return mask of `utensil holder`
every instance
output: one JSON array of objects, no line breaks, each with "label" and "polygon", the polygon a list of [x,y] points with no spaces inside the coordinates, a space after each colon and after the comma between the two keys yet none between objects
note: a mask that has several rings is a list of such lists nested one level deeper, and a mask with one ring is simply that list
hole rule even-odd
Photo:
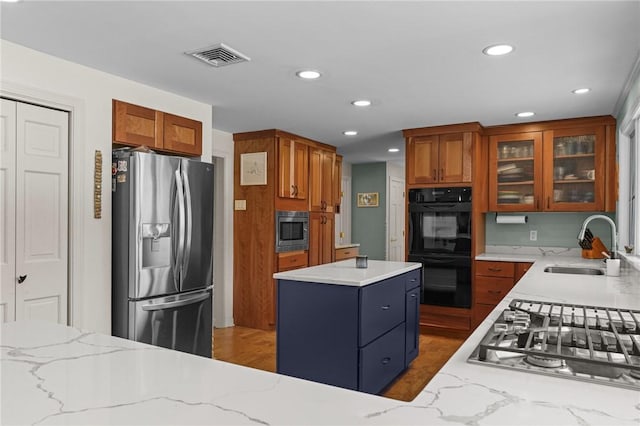
[{"label": "utensil holder", "polygon": [[591,249],[582,249],[582,257],[589,259],[602,259],[606,257],[602,253],[603,251],[608,253],[609,252],[607,248],[598,237],[594,237],[591,243],[592,247]]}]

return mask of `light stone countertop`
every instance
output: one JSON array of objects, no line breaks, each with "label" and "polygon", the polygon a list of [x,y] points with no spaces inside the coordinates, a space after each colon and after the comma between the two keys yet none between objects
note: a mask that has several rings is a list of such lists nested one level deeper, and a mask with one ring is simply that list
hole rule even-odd
[{"label": "light stone countertop", "polygon": [[304,282],[310,282],[352,286],[364,286],[414,270],[421,268],[421,264],[414,262],[397,262],[374,260],[368,260],[368,268],[356,268],[356,258],[336,262],[283,272],[275,273],[272,278],[290,280]]},{"label": "light stone countertop", "polygon": [[53,324],[20,322],[2,324],[0,338],[0,362],[2,387],[0,423],[4,425],[19,424],[75,424],[79,425],[118,424],[220,424],[415,425],[420,424],[437,425],[640,425],[640,393],[632,390],[467,363],[467,359],[494,320],[513,298],[517,298],[630,308],[640,308],[640,272],[625,267],[620,277],[549,274],[542,271],[547,264],[569,264],[592,265],[599,262],[570,257],[538,259],[515,287],[411,403],[398,401],[248,368]]}]

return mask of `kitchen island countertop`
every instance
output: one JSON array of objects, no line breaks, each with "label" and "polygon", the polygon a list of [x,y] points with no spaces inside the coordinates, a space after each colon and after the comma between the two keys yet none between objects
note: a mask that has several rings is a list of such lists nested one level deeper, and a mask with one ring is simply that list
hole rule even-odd
[{"label": "kitchen island countertop", "polygon": [[420,268],[422,264],[414,262],[398,262],[374,260],[368,260],[368,268],[356,268],[356,258],[341,261],[277,273],[272,276],[276,279],[283,279],[304,282],[309,282],[353,286],[364,286]]},{"label": "kitchen island countertop", "polygon": [[493,321],[513,298],[568,302],[637,309],[640,304],[639,271],[625,269],[620,277],[564,275],[543,273],[544,267],[551,263],[589,264],[593,262],[577,258],[538,259],[523,278],[412,402],[404,402],[329,386],[141,344],[59,325],[31,322],[4,323],[0,340],[2,377],[1,424],[244,424],[365,424],[374,425],[429,424],[590,425],[597,424],[638,425],[640,421],[640,394],[633,390],[514,371],[467,363],[467,359]]}]

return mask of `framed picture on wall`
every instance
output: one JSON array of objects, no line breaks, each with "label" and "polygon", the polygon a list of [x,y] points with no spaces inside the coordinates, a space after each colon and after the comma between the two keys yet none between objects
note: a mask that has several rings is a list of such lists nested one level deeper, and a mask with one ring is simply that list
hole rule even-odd
[{"label": "framed picture on wall", "polygon": [[266,171],[267,165],[267,152],[258,152],[252,153],[241,154],[240,165],[240,184],[244,186],[247,185],[267,185],[267,179]]},{"label": "framed picture on wall", "polygon": [[357,193],[357,207],[378,207],[379,203],[379,192],[369,192],[367,193]]}]

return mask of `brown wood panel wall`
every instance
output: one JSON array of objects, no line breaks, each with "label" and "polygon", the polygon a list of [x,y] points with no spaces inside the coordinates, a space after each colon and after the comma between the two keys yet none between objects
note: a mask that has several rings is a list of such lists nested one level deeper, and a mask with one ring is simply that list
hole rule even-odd
[{"label": "brown wood panel wall", "polygon": [[[275,285],[271,274],[276,270],[277,262],[275,254],[275,235],[274,231],[275,221],[274,210],[276,154],[274,138],[243,140],[235,140],[234,173],[234,199],[247,201],[246,210],[234,210],[234,321],[236,325],[264,329],[272,328],[275,323],[275,313],[273,309],[275,305]],[[267,185],[240,186],[240,153],[267,152]]]}]

